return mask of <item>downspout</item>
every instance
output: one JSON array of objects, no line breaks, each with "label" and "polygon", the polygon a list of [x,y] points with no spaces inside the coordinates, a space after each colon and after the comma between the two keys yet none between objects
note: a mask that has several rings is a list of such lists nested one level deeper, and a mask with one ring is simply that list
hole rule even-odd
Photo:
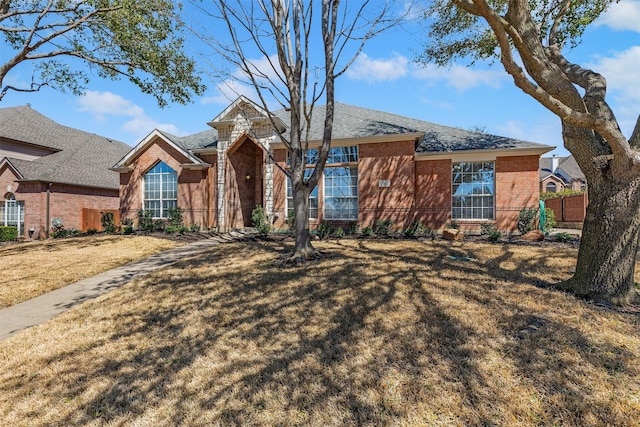
[{"label": "downspout", "polygon": [[45,232],[45,236],[48,240],[49,237],[50,217],[50,196],[52,183],[48,183],[46,193],[46,217]]}]

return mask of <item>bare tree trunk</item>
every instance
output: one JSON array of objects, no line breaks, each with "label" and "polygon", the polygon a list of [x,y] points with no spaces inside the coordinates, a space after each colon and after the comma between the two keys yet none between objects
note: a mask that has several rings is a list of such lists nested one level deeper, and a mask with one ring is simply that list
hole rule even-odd
[{"label": "bare tree trunk", "polygon": [[557,285],[563,289],[568,290],[583,298],[622,304],[630,302],[636,294],[634,283],[634,273],[640,233],[640,177],[626,182],[614,182],[610,180],[604,180],[597,184],[589,187],[589,203],[583,229],[576,270],[572,278]]},{"label": "bare tree trunk", "polygon": [[311,243],[309,225],[309,201],[308,194],[302,189],[299,191],[294,191],[293,195],[294,199],[295,227],[295,245],[292,259],[297,261],[309,259],[314,255],[315,251]]}]

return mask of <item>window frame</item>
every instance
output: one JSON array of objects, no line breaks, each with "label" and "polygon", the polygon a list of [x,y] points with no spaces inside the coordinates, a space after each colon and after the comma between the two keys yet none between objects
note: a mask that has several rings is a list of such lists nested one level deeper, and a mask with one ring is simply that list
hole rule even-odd
[{"label": "window frame", "polygon": [[[496,217],[496,197],[495,190],[496,186],[495,173],[495,161],[491,160],[489,161],[470,161],[452,162],[451,171],[451,219],[457,221],[495,221]],[[475,188],[480,187],[482,192],[478,194],[466,194],[456,195],[456,184],[458,184],[458,188],[463,184],[470,184],[471,191],[475,191]],[[460,167],[460,165],[470,165],[470,171],[464,170],[460,171],[460,182],[456,182],[456,167]],[[481,180],[473,180],[474,174],[482,174]],[[474,211],[479,209],[481,213],[480,217],[474,216]],[[490,186],[487,185],[487,172],[490,176]],[[486,206],[484,201],[490,199],[491,201],[490,206]],[[491,165],[490,171],[485,171],[486,165]],[[464,216],[467,209],[472,214],[469,216]],[[465,176],[471,176],[472,179],[465,181]],[[484,214],[490,209],[490,217]],[[475,170],[475,166],[480,166],[481,170]],[[486,193],[486,188],[490,188],[490,194]],[[468,202],[463,199],[468,197]],[[479,200],[481,203],[474,203]],[[460,203],[455,202],[460,199]]]},{"label": "window frame", "polygon": [[[143,183],[142,188],[142,206],[144,211],[152,211],[152,219],[169,219],[169,209],[174,209],[178,207],[178,173],[166,163],[162,161],[159,161],[143,174],[142,179]],[[157,208],[149,208],[149,202],[159,203]],[[157,182],[152,182],[146,178],[151,177],[157,177]],[[174,194],[175,198],[168,197],[165,195],[168,191]],[[147,196],[158,193],[158,198],[151,198]],[[173,177],[172,182],[164,181],[169,177]],[[156,185],[156,188],[149,188],[150,183]],[[165,184],[172,185],[172,188],[167,188]],[[162,168],[156,172],[153,170],[160,167]],[[161,216],[155,216],[157,212]]]}]

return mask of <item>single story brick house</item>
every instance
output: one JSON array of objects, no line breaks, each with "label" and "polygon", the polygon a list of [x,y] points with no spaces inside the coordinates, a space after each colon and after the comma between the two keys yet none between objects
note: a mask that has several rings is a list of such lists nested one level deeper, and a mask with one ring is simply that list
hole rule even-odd
[{"label": "single story brick house", "polygon": [[83,212],[113,210],[118,214],[119,202],[119,175],[108,169],[132,148],[123,143],[58,124],[28,106],[21,106],[0,109],[0,203],[0,225],[10,225],[18,227],[19,235],[34,239],[48,237],[52,219],[59,218],[66,229],[84,230]]},{"label": "single story brick house", "polygon": [[[481,223],[493,222],[502,230],[514,230],[519,211],[525,207],[537,207],[539,198],[539,157],[555,147],[448,127],[374,110],[337,103],[331,151],[323,177],[310,198],[310,219],[312,228],[322,220],[344,224],[357,221],[361,226],[373,225],[377,220],[392,220],[395,229],[401,229],[417,219],[432,229],[442,229],[448,222],[456,221],[462,229],[479,230]],[[208,124],[214,129],[186,137],[177,137],[155,129],[112,168],[120,174],[120,217],[134,219],[141,208],[152,211],[155,218],[166,218],[170,208],[178,206],[185,212],[184,221],[222,230],[251,226],[251,211],[258,205],[262,205],[277,229],[285,228],[287,213],[291,205],[291,189],[283,169],[287,169],[287,152],[271,125],[266,111],[245,97],[239,97]],[[324,107],[316,107],[311,126],[307,164],[313,164],[323,133]],[[272,114],[280,132],[287,134],[288,112],[280,109]]]}]

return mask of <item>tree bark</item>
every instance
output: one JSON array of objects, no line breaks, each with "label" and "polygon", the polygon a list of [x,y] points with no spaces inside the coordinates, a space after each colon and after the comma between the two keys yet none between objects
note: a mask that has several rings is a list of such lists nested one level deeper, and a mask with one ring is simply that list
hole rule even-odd
[{"label": "tree bark", "polygon": [[292,256],[292,260],[304,260],[309,259],[316,253],[311,243],[309,225],[309,196],[303,188],[298,191],[293,191],[295,220],[295,226],[296,230],[295,235],[295,241],[294,252]]},{"label": "tree bark", "polygon": [[571,292],[582,298],[616,304],[624,304],[630,302],[636,295],[634,283],[634,273],[640,233],[640,177],[624,182],[617,182],[611,179],[603,180],[596,185],[589,185],[589,203],[583,227],[582,235],[575,273],[569,280],[559,283],[558,287]]}]

